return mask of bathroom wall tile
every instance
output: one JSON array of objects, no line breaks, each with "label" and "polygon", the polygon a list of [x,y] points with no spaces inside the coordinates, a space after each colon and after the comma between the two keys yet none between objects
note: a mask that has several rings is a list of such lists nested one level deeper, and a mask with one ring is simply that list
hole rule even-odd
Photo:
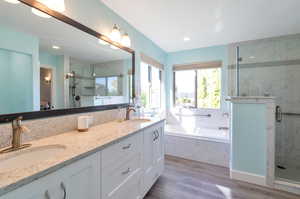
[{"label": "bathroom wall tile", "polygon": [[203,162],[220,166],[229,167],[230,148],[230,144],[226,143],[190,138],[180,137],[178,136],[166,135],[165,139],[166,147],[166,154],[184,158],[187,159]]},{"label": "bathroom wall tile", "polygon": [[[87,113],[70,115],[65,116],[53,117],[42,119],[23,121],[23,125],[25,125],[31,131],[22,134],[22,138],[23,142],[28,142],[32,140],[40,139],[46,137],[55,135],[74,130],[77,128],[77,118],[82,115],[89,115],[93,116],[94,120],[94,125],[96,125],[110,121],[118,119],[120,117],[124,118],[125,113],[125,109],[120,109],[121,113],[119,115],[119,110],[111,110],[96,112]],[[11,124],[9,123],[0,125],[0,148],[5,147],[10,145],[12,135],[12,131]]]}]

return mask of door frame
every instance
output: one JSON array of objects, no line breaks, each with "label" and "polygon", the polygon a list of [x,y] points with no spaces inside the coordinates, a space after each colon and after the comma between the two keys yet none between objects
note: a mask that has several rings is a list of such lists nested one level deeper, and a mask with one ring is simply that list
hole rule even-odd
[{"label": "door frame", "polygon": [[57,100],[55,99],[57,99],[56,95],[57,97],[56,91],[57,85],[56,68],[55,66],[40,64],[40,71],[41,69],[41,68],[50,69],[52,72],[51,89],[51,100],[52,104],[50,105],[54,106],[55,109],[57,105]]}]

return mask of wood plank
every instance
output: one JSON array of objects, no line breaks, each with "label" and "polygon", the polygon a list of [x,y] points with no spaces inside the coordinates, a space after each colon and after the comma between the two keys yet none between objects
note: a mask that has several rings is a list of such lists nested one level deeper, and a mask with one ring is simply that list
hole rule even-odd
[{"label": "wood plank", "polygon": [[170,156],[166,156],[165,165],[165,170],[163,174],[152,188],[146,195],[145,199],[300,199],[300,196],[281,191],[275,190],[260,186],[234,180],[230,179],[229,174],[229,169],[227,168],[183,159]]}]

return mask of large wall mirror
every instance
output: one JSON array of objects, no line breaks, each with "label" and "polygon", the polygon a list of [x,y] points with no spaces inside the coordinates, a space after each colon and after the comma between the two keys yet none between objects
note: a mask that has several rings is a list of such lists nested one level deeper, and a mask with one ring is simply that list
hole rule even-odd
[{"label": "large wall mirror", "polygon": [[0,96],[0,115],[34,112],[49,112],[64,109],[73,109],[89,107],[104,107],[109,105],[128,104],[131,98],[134,67],[134,52],[129,52],[110,44],[105,45],[96,37],[53,17],[48,16],[43,13],[43,18],[33,13],[31,7],[22,3],[13,4],[0,0]]}]

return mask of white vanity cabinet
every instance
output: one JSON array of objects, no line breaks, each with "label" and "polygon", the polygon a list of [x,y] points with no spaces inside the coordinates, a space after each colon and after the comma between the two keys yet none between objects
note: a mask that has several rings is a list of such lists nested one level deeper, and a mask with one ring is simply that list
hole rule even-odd
[{"label": "white vanity cabinet", "polygon": [[0,197],[0,199],[92,199],[142,199],[162,173],[164,166],[164,122],[160,122],[148,127],[142,129],[138,132],[105,147],[101,150],[61,168],[54,172],[37,179],[16,189]]},{"label": "white vanity cabinet", "polygon": [[102,176],[101,180],[102,194],[102,199],[137,199],[141,198],[141,191],[142,169],[142,160],[143,150],[142,146],[143,138],[143,133],[140,132],[102,150],[102,166],[101,170]]},{"label": "white vanity cabinet", "polygon": [[38,179],[15,190],[5,195],[0,197],[0,199],[66,199],[99,199],[100,175],[99,169],[100,163],[100,153],[96,153],[92,155],[75,162],[55,172]]},{"label": "white vanity cabinet", "polygon": [[153,185],[158,178],[162,173],[164,168],[164,123],[159,123],[149,128],[144,130],[144,148],[143,163],[144,165],[143,170],[144,174],[143,187],[143,195],[145,195]]}]

